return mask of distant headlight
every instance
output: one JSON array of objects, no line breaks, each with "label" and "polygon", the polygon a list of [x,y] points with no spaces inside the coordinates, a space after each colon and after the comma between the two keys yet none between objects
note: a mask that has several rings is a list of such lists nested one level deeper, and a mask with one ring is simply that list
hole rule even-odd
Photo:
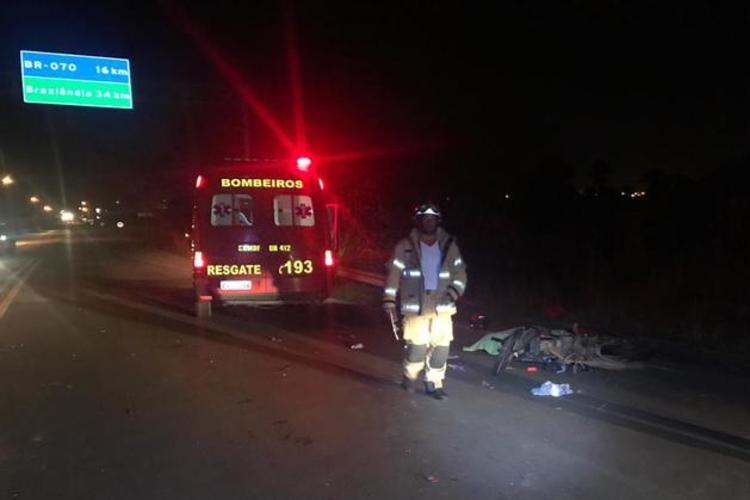
[{"label": "distant headlight", "polygon": [[5,241],[7,240],[7,236],[3,234],[1,235],[0,236],[0,241]]}]

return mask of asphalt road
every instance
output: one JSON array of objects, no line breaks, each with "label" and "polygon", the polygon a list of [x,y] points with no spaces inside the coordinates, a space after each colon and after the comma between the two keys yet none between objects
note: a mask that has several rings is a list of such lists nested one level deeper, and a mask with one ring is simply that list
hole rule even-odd
[{"label": "asphalt road", "polygon": [[[447,389],[451,398],[441,402],[402,392],[397,385],[402,348],[394,341],[369,289],[343,283],[332,301],[319,310],[298,307],[220,309],[210,322],[200,323],[191,316],[189,261],[151,248],[122,234],[76,230],[43,233],[20,243],[16,256],[0,256],[0,498],[40,499],[333,498],[615,498],[750,498],[750,408],[746,378],[686,366],[662,365],[635,372],[567,374],[526,374],[520,365],[500,378],[490,376],[491,356],[459,350],[482,334],[458,325]],[[577,394],[557,399],[535,398],[527,391],[546,379],[571,383]]]}]

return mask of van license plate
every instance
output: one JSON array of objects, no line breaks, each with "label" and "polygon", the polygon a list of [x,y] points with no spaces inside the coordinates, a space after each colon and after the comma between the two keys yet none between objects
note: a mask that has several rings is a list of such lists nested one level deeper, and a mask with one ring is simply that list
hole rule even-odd
[{"label": "van license plate", "polygon": [[222,280],[220,283],[221,290],[232,291],[246,291],[252,289],[252,281],[248,280]]}]

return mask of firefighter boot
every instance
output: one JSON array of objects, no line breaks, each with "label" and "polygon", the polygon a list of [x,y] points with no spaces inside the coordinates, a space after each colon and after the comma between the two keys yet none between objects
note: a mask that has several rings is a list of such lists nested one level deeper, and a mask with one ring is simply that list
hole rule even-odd
[{"label": "firefighter boot", "polygon": [[425,382],[425,390],[427,395],[437,400],[442,400],[447,398],[447,394],[442,387],[436,387],[434,382]]}]

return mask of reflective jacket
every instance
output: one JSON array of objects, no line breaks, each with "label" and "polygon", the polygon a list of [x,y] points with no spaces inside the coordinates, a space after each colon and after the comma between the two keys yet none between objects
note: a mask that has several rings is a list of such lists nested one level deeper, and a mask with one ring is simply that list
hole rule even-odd
[{"label": "reflective jacket", "polygon": [[398,242],[391,259],[386,266],[387,272],[384,289],[383,302],[400,303],[400,310],[404,316],[411,316],[431,314],[456,314],[455,302],[465,293],[467,282],[466,267],[454,238],[441,228],[438,228],[437,239],[441,252],[441,262],[437,289],[429,294],[425,293],[424,280],[421,263],[420,233],[414,228],[407,237]]}]

